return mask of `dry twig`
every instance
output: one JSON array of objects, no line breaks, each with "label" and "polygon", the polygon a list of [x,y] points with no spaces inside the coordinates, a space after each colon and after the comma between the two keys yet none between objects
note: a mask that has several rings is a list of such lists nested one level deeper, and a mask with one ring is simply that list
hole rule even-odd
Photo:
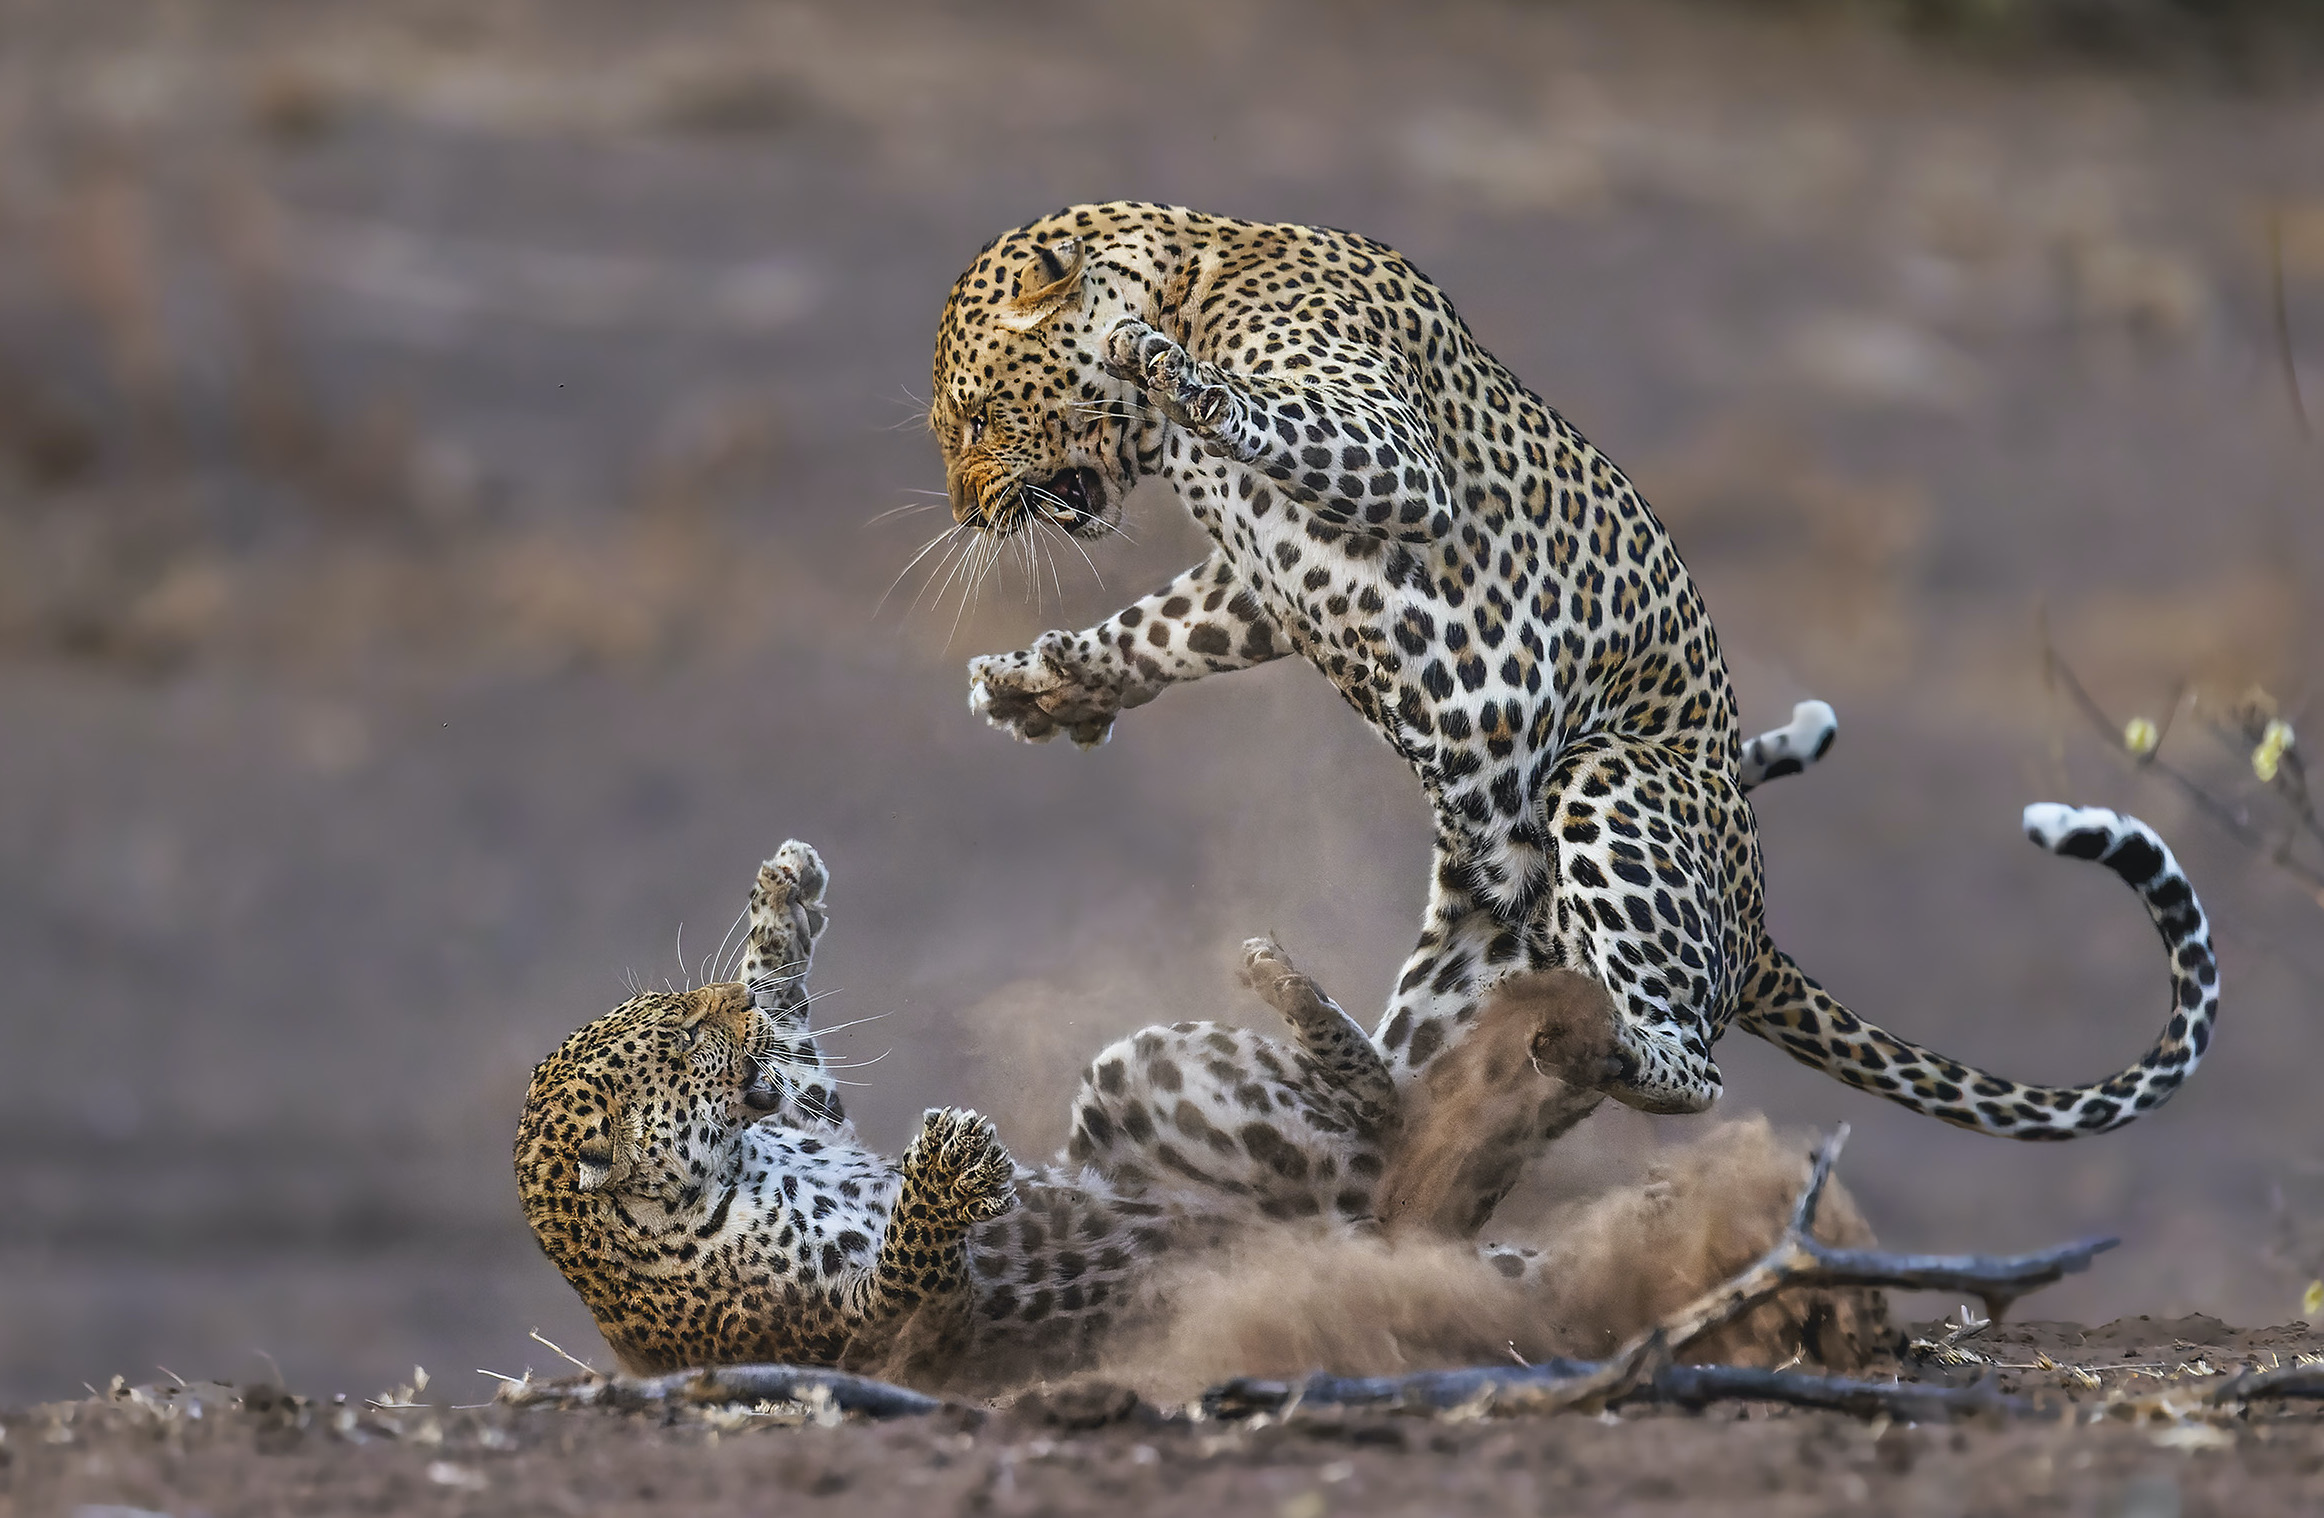
[{"label": "dry twig", "polygon": [[928,1414],[945,1405],[941,1399],[871,1378],[834,1370],[783,1365],[734,1365],[645,1377],[589,1375],[503,1385],[495,1399],[505,1406],[574,1408],[603,1407],[627,1410],[784,1401],[807,1401],[826,1396],[837,1409],[879,1419]]},{"label": "dry twig", "polygon": [[2313,441],[2314,433],[2305,406],[2293,347],[2285,287],[2282,241],[2282,214],[2280,209],[2271,211],[2268,227],[2269,241],[2271,301],[2279,361],[2296,422],[2302,438]]}]

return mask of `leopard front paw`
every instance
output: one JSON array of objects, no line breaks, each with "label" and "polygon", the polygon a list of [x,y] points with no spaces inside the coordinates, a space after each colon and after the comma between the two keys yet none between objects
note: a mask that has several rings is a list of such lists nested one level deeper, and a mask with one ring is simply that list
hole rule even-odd
[{"label": "leopard front paw", "polygon": [[1003,1214],[1014,1203],[1014,1163],[1002,1145],[990,1120],[969,1109],[938,1108],[925,1111],[921,1130],[906,1153],[902,1168],[906,1187],[935,1214],[933,1221],[964,1230]]},{"label": "leopard front paw", "polygon": [[1143,389],[1150,404],[1175,423],[1205,436],[1223,427],[1232,417],[1235,397],[1217,366],[1194,359],[1176,342],[1143,321],[1127,317],[1109,328],[1101,342],[1101,363],[1108,373]]},{"label": "leopard front paw", "polygon": [[1151,325],[1134,317],[1117,320],[1100,338],[1100,362],[1109,375],[1142,388],[1151,388],[1174,373],[1176,367],[1187,359],[1182,347]]},{"label": "leopard front paw", "polygon": [[812,845],[793,839],[785,842],[760,868],[757,884],[766,892],[769,905],[786,907],[795,901],[807,905],[819,905],[828,883],[828,871]]},{"label": "leopard front paw", "polygon": [[1063,730],[1079,747],[1090,748],[1107,741],[1114,719],[1125,703],[1121,688],[1090,675],[1071,658],[1072,640],[1069,634],[1054,631],[1043,635],[1031,649],[970,660],[970,709],[993,726],[1027,741],[1045,742]]},{"label": "leopard front paw", "polygon": [[768,988],[758,983],[803,974],[806,960],[829,917],[823,902],[829,872],[812,846],[794,839],[786,841],[758,870],[750,896],[748,910],[749,929],[743,976],[755,992]]}]

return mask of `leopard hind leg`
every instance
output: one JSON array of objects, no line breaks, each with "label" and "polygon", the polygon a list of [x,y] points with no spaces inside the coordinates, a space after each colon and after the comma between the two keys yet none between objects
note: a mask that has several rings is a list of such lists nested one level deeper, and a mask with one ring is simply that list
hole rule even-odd
[{"label": "leopard hind leg", "polygon": [[1616,1024],[1615,1073],[1606,1093],[1639,1110],[1670,1115],[1704,1111],[1723,1089],[1710,1044],[1731,1016],[1761,932],[1758,857],[1746,803],[1725,776],[1699,770],[1659,742],[1600,732],[1562,754],[1546,789],[1559,855],[1551,901],[1558,961],[1596,977],[1613,1000]]},{"label": "leopard hind leg", "polygon": [[1318,1061],[1326,1077],[1353,1099],[1376,1125],[1393,1126],[1399,1107],[1397,1092],[1387,1064],[1367,1033],[1309,976],[1297,968],[1273,937],[1249,938],[1242,947],[1241,981],[1290,1024],[1302,1048]]}]

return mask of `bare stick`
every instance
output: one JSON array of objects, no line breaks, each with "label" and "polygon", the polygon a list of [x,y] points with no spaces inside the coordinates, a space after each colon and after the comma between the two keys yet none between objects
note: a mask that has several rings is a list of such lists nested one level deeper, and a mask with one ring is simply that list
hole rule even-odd
[{"label": "bare stick", "polygon": [[2324,1364],[2296,1364],[2265,1370],[2247,1371],[2231,1378],[2212,1390],[2207,1399],[2214,1404],[2233,1404],[2265,1397],[2294,1398],[2324,1398]]},{"label": "bare stick", "polygon": [[1775,1402],[1840,1411],[1862,1417],[1885,1416],[1914,1421],[1935,1421],[1955,1413],[2021,1413],[2035,1411],[2037,1404],[2026,1398],[2000,1393],[1985,1384],[1961,1387],[1904,1382],[1878,1382],[1727,1365],[1670,1365],[1654,1378],[1652,1400],[1695,1409],[1722,1400]]},{"label": "bare stick", "polygon": [[496,1400],[505,1406],[574,1408],[605,1407],[628,1410],[805,1399],[826,1393],[840,1410],[879,1419],[927,1414],[945,1405],[940,1399],[885,1382],[840,1371],[784,1365],[762,1364],[724,1366],[645,1377],[591,1375],[502,1386]]},{"label": "bare stick", "polygon": [[593,1365],[575,1356],[541,1334],[535,1327],[528,1332],[528,1337],[551,1350],[563,1359],[577,1367],[585,1374],[591,1376],[599,1376],[603,1375]]}]

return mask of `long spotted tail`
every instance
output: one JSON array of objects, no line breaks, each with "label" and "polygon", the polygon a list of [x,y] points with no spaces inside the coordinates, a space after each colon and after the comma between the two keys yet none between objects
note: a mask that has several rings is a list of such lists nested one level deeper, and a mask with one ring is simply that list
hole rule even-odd
[{"label": "long spotted tail", "polygon": [[1765,944],[1739,1024],[1808,1063],[1848,1083],[1958,1126],[2024,1140],[2059,1140],[2112,1130],[2161,1105],[2196,1068],[2209,1043],[2218,1000],[2218,976],[2208,923],[2196,894],[2166,845],[2145,823],[2112,811],[2044,803],[2025,808],[2026,835],[2054,854],[2104,863],[2138,892],[2170,955],[2174,1000],[2167,1026],[2139,1062],[2098,1083],[2063,1087],[2032,1086],[1994,1076],[1893,1036],[1842,1006],[1770,942]]}]

